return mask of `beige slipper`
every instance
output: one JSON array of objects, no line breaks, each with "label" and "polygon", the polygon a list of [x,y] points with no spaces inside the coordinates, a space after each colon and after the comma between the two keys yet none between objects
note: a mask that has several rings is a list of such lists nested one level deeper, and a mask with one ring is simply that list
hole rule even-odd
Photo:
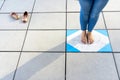
[{"label": "beige slipper", "polygon": [[29,12],[25,11],[22,18],[22,22],[25,23],[28,21],[28,13]]},{"label": "beige slipper", "polygon": [[12,12],[11,15],[12,18],[16,20],[18,20],[20,18],[18,14],[14,12]]}]

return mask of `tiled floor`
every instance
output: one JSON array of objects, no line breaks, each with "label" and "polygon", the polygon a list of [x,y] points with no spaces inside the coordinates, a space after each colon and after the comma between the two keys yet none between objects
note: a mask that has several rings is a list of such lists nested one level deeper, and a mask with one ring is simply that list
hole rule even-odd
[{"label": "tiled floor", "polygon": [[[94,45],[83,45],[82,43],[78,43],[79,39],[74,36],[79,36],[80,29],[79,18],[79,14],[80,9],[78,0],[0,0],[0,56],[0,80],[120,80],[120,43],[120,38],[118,37],[120,33],[120,28],[119,24],[120,18],[120,0],[109,0],[109,2],[100,14],[99,19],[94,31],[96,38]],[[29,21],[26,23],[22,23],[21,19],[19,20],[15,20],[10,17],[10,12],[16,12],[22,17],[24,11],[29,11]],[[75,47],[77,43],[79,47]]]}]

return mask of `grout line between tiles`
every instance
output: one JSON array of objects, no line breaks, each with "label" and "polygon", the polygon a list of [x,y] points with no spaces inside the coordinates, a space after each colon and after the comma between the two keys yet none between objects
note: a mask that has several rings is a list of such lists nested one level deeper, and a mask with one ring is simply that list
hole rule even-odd
[{"label": "grout line between tiles", "polygon": [[103,11],[102,14],[104,22],[106,31],[107,29],[108,37],[110,44],[112,51],[113,52],[112,44],[110,38],[109,32],[108,31],[106,22],[105,17]]},{"label": "grout line between tiles", "polygon": [[[54,30],[58,31],[66,30],[64,29],[28,29],[29,32],[30,31],[56,31]],[[0,29],[0,31],[26,31],[27,29]]]},{"label": "grout line between tiles", "polygon": [[[112,52],[112,54],[115,66],[118,77],[119,80],[120,80],[120,76],[118,71],[117,64],[116,62],[114,53]],[[113,51],[113,50],[110,38],[109,32],[108,32],[106,23],[104,13],[102,12],[103,17],[105,25],[108,35],[108,36],[112,50]]]},{"label": "grout line between tiles", "polygon": [[[49,12],[32,12],[28,11],[28,13],[38,14],[41,13],[66,13],[65,11],[61,11],[53,12],[55,11],[51,12],[53,11]],[[7,11],[9,12],[0,12],[0,14],[9,14],[11,12]],[[22,14],[23,12],[24,11],[18,12],[17,10],[17,13]]]},{"label": "grout line between tiles", "polygon": [[67,51],[66,47],[67,41],[67,0],[66,1],[66,15],[65,20],[66,18],[65,23],[65,32],[66,30],[65,39],[65,80],[67,80]]},{"label": "grout line between tiles", "polygon": [[5,2],[5,0],[4,0],[0,8],[0,10],[1,10]]},{"label": "grout line between tiles", "polygon": [[[45,31],[52,30],[65,30],[66,32],[65,36],[65,80],[67,80],[66,76],[67,74],[67,53],[74,53],[72,52],[67,52],[66,50],[67,36],[66,38],[67,32],[67,13],[80,13],[77,11],[67,11],[67,0],[66,1],[66,12],[31,12],[30,11],[31,15],[32,18],[32,14],[47,13],[66,13],[66,25],[65,29],[29,29],[29,27],[31,19],[30,17],[30,19],[28,27],[26,28],[28,29],[18,29],[20,30],[17,29],[10,29],[12,30],[6,29],[0,29],[1,32],[2,30],[5,31],[10,31],[15,30],[20,31],[18,30],[22,31],[21,30],[26,30],[26,32],[24,40],[23,45],[21,49],[21,51],[0,51],[1,52],[20,52],[19,58],[18,61],[15,72],[13,78],[13,80],[15,80],[15,76],[17,71],[17,66],[18,68],[19,63],[22,53],[23,52],[40,52],[49,53],[47,52],[52,53],[50,52],[55,53],[57,52],[58,53],[64,52],[64,51],[22,51],[24,46],[28,31],[37,31],[41,30],[42,31],[47,30]],[[114,61],[118,76],[119,80],[120,80],[119,72],[118,71],[117,65],[114,54],[113,52],[105,52],[108,53],[112,53],[113,55],[113,57]],[[105,12],[120,12],[120,11],[102,11]],[[100,53],[98,52],[82,52],[85,53]],[[107,27],[105,28],[108,30],[120,30],[120,29],[107,29]],[[5,1],[5,0],[4,1],[0,9],[0,11],[2,7]],[[36,0],[34,2],[33,9],[32,9],[33,11],[34,7]],[[115,52],[115,54],[120,53],[120,52]],[[77,53],[83,53],[81,52],[74,52]],[[105,22],[104,14],[103,15],[103,16]],[[112,48],[111,41],[110,43],[110,44]],[[104,21],[105,27],[106,25],[106,24]],[[74,30],[76,29],[72,29],[70,30]],[[99,30],[101,29],[97,29],[95,30]],[[4,14],[3,13],[1,13],[0,14]],[[21,13],[23,12],[18,12]],[[110,40],[110,35],[109,38]],[[5,14],[6,14],[5,12],[4,15]],[[77,30],[79,30],[78,28]],[[102,30],[104,30],[103,28]],[[105,53],[104,51],[103,53]]]},{"label": "grout line between tiles", "polygon": [[[27,27],[25,36],[22,48],[21,47],[21,51],[22,53],[23,49],[27,36],[30,24],[32,16],[32,13],[31,14],[28,24],[28,27]],[[36,0],[34,0],[32,11],[33,12],[34,7],[36,2]]]},{"label": "grout line between tiles", "polygon": [[[23,48],[25,43],[28,31],[31,20],[32,17],[32,12],[30,18],[29,20],[27,29],[25,35],[23,43],[19,57],[18,62],[16,66],[16,68],[13,76],[13,80],[15,80],[15,78],[17,71],[20,60],[22,53]],[[34,7],[36,2],[36,0],[34,0],[32,11],[33,12]]]},{"label": "grout line between tiles", "polygon": [[103,22],[104,21],[105,28],[107,31],[107,27],[104,14],[103,13],[102,11]]},{"label": "grout line between tiles", "polygon": [[20,52],[19,56],[16,67],[14,72],[13,79],[11,80],[15,80],[15,78],[17,70],[20,60],[22,52]]},{"label": "grout line between tiles", "polygon": [[106,31],[107,29],[108,37],[110,44],[112,51],[113,52],[112,44],[111,43],[110,36],[108,31],[106,22],[105,17],[103,11],[102,14],[104,22],[105,27]]},{"label": "grout line between tiles", "polygon": [[89,52],[91,51],[87,52],[71,52],[59,51],[0,51],[0,53],[5,52],[11,52],[9,53],[14,52],[21,52],[34,53],[38,52],[43,53],[67,53],[65,54],[74,53],[79,53],[77,54],[84,53],[91,53],[89,54],[93,53],[96,54],[96,53],[100,54],[99,53],[103,54],[101,53],[106,54],[104,53],[110,54],[108,53],[120,54],[120,52],[95,52],[93,51]]},{"label": "grout line between tiles", "polygon": [[0,51],[1,52],[38,52],[47,53],[119,53],[120,55],[120,51],[118,52],[119,51],[115,52],[117,51],[112,52],[108,51],[108,52],[107,51],[103,52],[105,51],[100,52],[92,51],[87,52],[87,51],[78,52],[72,51],[73,52],[61,51]]},{"label": "grout line between tiles", "polygon": [[[58,11],[56,12],[52,11],[54,12],[50,11],[52,12],[27,12],[30,13],[36,14],[43,13],[67,13],[65,12],[70,13],[80,13],[80,11],[65,11],[67,12],[63,11]],[[0,12],[0,14],[9,14],[11,12]],[[120,11],[101,11],[104,12],[120,12]],[[22,12],[16,12],[19,13],[24,13]]]},{"label": "grout line between tiles", "polygon": [[[54,30],[59,31],[67,30],[65,29],[28,29],[29,32],[30,31],[56,31]],[[26,31],[27,29],[0,29],[0,31]],[[66,29],[68,30],[79,30],[81,29]],[[109,30],[120,30],[120,29],[106,29]],[[96,30],[107,30],[105,29],[93,29]]]},{"label": "grout line between tiles", "polygon": [[104,12],[120,12],[120,11],[101,11]]},{"label": "grout line between tiles", "polygon": [[117,65],[114,53],[112,53],[113,57],[116,70],[118,77],[119,80],[120,80],[120,77]]}]

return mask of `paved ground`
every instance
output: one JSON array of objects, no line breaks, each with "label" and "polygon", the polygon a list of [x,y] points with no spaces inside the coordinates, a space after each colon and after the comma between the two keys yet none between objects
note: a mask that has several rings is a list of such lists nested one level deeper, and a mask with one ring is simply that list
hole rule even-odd
[{"label": "paved ground", "polygon": [[[80,30],[79,19],[79,12],[80,8],[77,0],[0,0],[0,57],[0,80],[120,80],[120,75],[119,77],[120,69],[120,62],[119,64],[120,56],[120,38],[118,37],[120,33],[120,24],[119,26],[120,20],[120,0],[110,0],[108,4],[101,13],[97,24],[94,31],[96,38],[94,45],[83,45],[82,43],[78,43],[78,38]],[[25,10],[29,12],[29,21],[26,23],[22,23],[21,19]],[[20,20],[15,20],[10,17],[10,12],[17,12],[21,16]],[[96,36],[100,34],[100,37]]]}]

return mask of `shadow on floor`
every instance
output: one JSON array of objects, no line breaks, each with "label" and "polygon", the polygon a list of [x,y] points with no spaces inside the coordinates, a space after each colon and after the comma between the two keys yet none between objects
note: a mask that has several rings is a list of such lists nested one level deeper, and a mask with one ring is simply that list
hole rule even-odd
[{"label": "shadow on floor", "polygon": [[[47,53],[43,53],[35,57],[29,61],[25,63],[25,64],[20,67],[17,68],[17,71],[20,71],[19,80],[23,80],[23,76],[24,78],[24,80],[27,80],[33,75],[47,66],[52,63],[56,60],[63,55],[65,54],[63,53],[58,53],[60,54],[52,53],[54,54]],[[14,71],[10,73],[5,76],[1,79],[0,80],[11,80],[11,76],[12,78],[13,76],[15,72],[16,71]],[[64,43],[63,43],[47,51],[57,50],[59,48],[63,49],[64,45]],[[29,71],[24,73],[24,70],[28,70]],[[22,75],[24,74],[24,76]],[[25,74],[26,73],[28,74]]]}]

